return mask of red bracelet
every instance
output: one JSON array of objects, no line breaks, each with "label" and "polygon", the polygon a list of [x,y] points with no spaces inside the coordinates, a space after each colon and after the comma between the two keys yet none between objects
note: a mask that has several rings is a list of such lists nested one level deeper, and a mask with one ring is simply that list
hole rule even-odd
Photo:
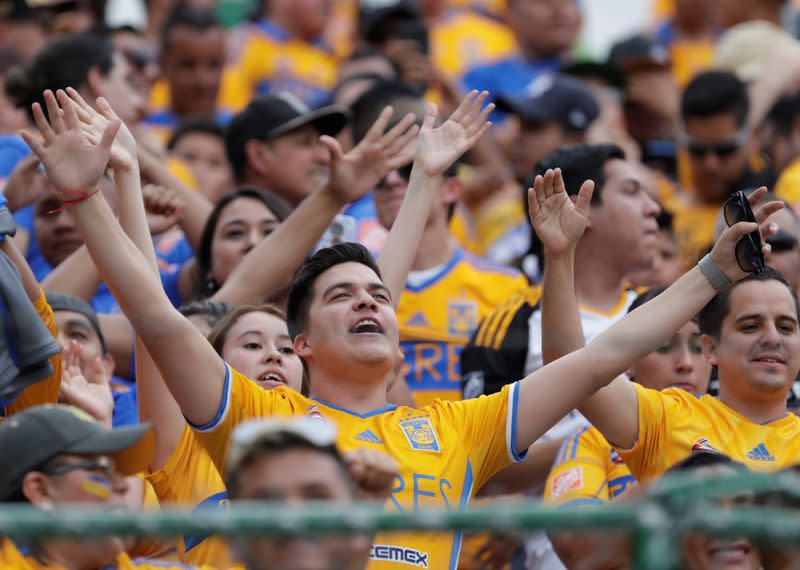
[{"label": "red bracelet", "polygon": [[[47,215],[55,214],[67,209],[78,203],[83,202],[101,190],[98,186],[94,191],[90,192],[74,190],[67,190],[61,193],[63,205],[58,208],[48,211]],[[73,199],[65,200],[62,196],[68,196],[71,194],[77,197]]]}]

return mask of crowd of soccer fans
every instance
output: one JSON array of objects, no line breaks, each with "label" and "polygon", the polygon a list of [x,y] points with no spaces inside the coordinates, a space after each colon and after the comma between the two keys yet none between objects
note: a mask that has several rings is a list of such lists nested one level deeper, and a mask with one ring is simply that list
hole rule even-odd
[{"label": "crowd of soccer fans", "polygon": [[[583,42],[591,0],[255,0],[0,0],[0,502],[50,511],[91,506],[131,510],[184,509],[198,516],[246,501],[278,503],[377,501],[390,511],[463,510],[469,506],[533,502],[595,510],[642,496],[666,473],[689,472],[705,481],[737,473],[794,471],[800,463],[800,12],[800,2],[780,0],[638,0],[650,13],[635,33],[618,32],[602,53]],[[77,570],[171,568],[341,570],[427,568],[537,570],[629,568],[633,557],[628,537],[590,532],[417,532],[346,536],[24,538],[0,535],[0,568]],[[798,569],[797,548],[693,533],[676,544],[682,569]],[[793,509],[792,497],[748,493],[714,500],[718,507],[749,502]]]}]

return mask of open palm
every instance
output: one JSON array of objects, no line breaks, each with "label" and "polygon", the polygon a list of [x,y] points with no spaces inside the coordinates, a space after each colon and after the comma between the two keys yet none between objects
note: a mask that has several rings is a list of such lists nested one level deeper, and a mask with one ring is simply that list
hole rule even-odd
[{"label": "open palm", "polygon": [[426,115],[418,139],[415,159],[420,165],[428,176],[438,176],[444,173],[456,160],[476,143],[491,126],[487,119],[494,107],[492,103],[481,110],[481,106],[488,96],[487,92],[472,91],[462,101],[450,118],[439,127],[434,127],[437,115],[437,107],[429,102],[426,109]]},{"label": "open palm", "polygon": [[330,167],[329,190],[343,203],[348,203],[359,199],[372,189],[390,170],[398,168],[409,162],[413,156],[413,151],[418,130],[413,113],[409,113],[396,125],[388,131],[384,132],[393,114],[392,107],[386,107],[379,116],[358,145],[344,155],[337,140],[328,136],[320,137],[321,142],[328,148],[331,157]]},{"label": "open palm", "polygon": [[110,122],[97,145],[90,142],[82,130],[73,103],[62,90],[58,92],[59,101],[49,89],[45,94],[45,102],[48,110],[49,122],[38,102],[33,105],[33,115],[42,140],[23,130],[21,136],[39,158],[44,166],[50,183],[62,194],[62,198],[69,200],[69,193],[91,189],[96,186],[104,172],[109,160],[111,146],[120,124],[119,120]]},{"label": "open palm", "polygon": [[[120,120],[107,101],[101,97],[96,100],[97,110],[89,105],[75,89],[67,87],[67,94],[72,101],[82,129],[89,143],[97,144],[110,123],[115,120]],[[113,143],[109,160],[109,166],[117,171],[131,171],[137,164],[137,143],[132,133],[122,121]]]},{"label": "open palm", "polygon": [[532,225],[548,254],[560,254],[575,246],[585,230],[588,222],[589,205],[595,184],[591,181],[584,182],[574,205],[567,194],[560,169],[554,169],[536,177],[533,188],[528,191],[529,212]]}]

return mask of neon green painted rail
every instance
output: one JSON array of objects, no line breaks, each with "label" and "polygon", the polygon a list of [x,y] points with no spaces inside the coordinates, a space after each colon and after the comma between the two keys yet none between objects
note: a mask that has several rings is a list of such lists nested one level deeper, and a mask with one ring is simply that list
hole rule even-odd
[{"label": "neon green painted rail", "polygon": [[703,531],[724,536],[746,536],[778,543],[800,543],[800,512],[772,507],[743,506],[729,509],[716,508],[712,504],[716,497],[747,492],[778,492],[788,497],[800,498],[800,477],[788,474],[775,476],[753,474],[701,482],[691,477],[669,477],[635,502],[598,507],[568,506],[554,510],[536,502],[501,504],[459,512],[433,511],[409,512],[388,512],[373,504],[350,505],[344,510],[321,505],[311,505],[297,509],[263,504],[237,505],[228,511],[212,510],[203,513],[180,511],[143,512],[116,512],[104,510],[78,510],[45,512],[23,506],[7,505],[0,506],[0,534],[21,538],[66,536],[218,534],[235,535],[317,534],[345,534],[357,532],[406,530],[527,531],[543,529],[564,530],[626,531],[632,534],[634,568],[653,570],[673,570],[678,562],[677,540],[688,531]]}]

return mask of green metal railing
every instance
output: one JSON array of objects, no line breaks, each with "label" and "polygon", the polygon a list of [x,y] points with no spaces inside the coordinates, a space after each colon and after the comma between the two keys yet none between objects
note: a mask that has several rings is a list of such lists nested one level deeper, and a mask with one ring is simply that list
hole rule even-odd
[{"label": "green metal railing", "polygon": [[266,535],[317,534],[345,534],[358,532],[411,530],[444,531],[448,530],[518,532],[546,529],[550,530],[625,531],[631,533],[633,568],[653,570],[672,570],[678,563],[678,539],[687,532],[700,531],[715,535],[768,540],[772,543],[800,543],[800,510],[750,505],[727,508],[714,507],[715,498],[744,493],[776,492],[788,497],[800,497],[800,477],[792,474],[771,475],[750,474],[709,480],[687,476],[666,478],[636,501],[599,507],[569,506],[553,509],[536,502],[521,504],[500,503],[458,512],[435,511],[389,512],[373,504],[348,505],[345,510],[328,505],[312,505],[289,509],[285,505],[239,504],[228,510],[210,510],[201,514],[183,511],[137,512],[75,509],[46,512],[23,506],[3,505],[0,509],[0,534],[20,538],[126,535],[135,536],[172,536],[184,534]]}]

